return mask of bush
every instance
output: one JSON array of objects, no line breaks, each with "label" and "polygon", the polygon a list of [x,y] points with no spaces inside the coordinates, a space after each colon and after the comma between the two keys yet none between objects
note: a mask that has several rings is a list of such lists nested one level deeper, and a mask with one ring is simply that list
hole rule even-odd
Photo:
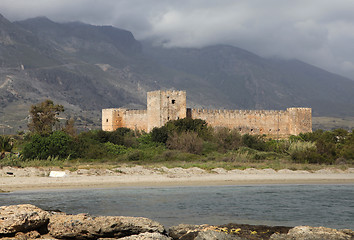
[{"label": "bush", "polygon": [[213,142],[217,143],[218,149],[218,150],[222,152],[226,152],[228,150],[237,150],[242,144],[242,138],[239,132],[235,129],[231,130],[227,128],[219,128],[214,130],[213,138]]},{"label": "bush", "polygon": [[283,153],[287,153],[290,146],[290,141],[286,140],[270,140],[266,142],[265,143],[266,147],[266,151],[270,152]]},{"label": "bush", "polygon": [[30,142],[26,144],[23,149],[22,154],[25,159],[46,159],[49,157],[53,157],[66,158],[74,153],[73,148],[73,139],[67,134],[61,131],[56,131],[48,136],[42,136],[38,134],[34,134],[31,138]]},{"label": "bush", "polygon": [[266,145],[264,140],[262,136],[258,135],[252,135],[246,134],[242,136],[242,144],[247,147],[258,150],[262,151],[266,150]]},{"label": "bush", "polygon": [[308,150],[315,151],[316,151],[316,144],[312,142],[306,142],[296,141],[298,142],[294,142],[290,143],[290,145],[287,152],[291,155],[297,152],[304,152]]},{"label": "bush", "polygon": [[168,137],[168,130],[166,126],[163,126],[159,128],[156,127],[152,129],[151,134],[151,140],[155,142],[162,143],[166,144]]},{"label": "bush", "polygon": [[178,150],[179,150],[190,153],[197,154],[201,154],[203,149],[203,141],[200,137],[199,138],[197,133],[193,132],[183,132],[179,134],[175,132],[171,135],[170,135],[168,139],[166,144],[169,149]]},{"label": "bush", "polygon": [[5,156],[5,152],[11,152],[13,148],[13,146],[11,140],[8,136],[0,136],[0,159],[4,158]]},{"label": "bush", "polygon": [[142,160],[144,159],[144,155],[142,151],[138,150],[134,150],[127,153],[127,160],[130,161],[137,161]]},{"label": "bush", "polygon": [[307,163],[314,164],[331,163],[331,161],[323,157],[322,155],[315,151],[311,149],[306,149],[308,150],[301,151],[297,151],[291,154],[291,156],[292,160],[296,163]]},{"label": "bush", "polygon": [[119,145],[114,144],[110,142],[106,142],[105,144],[104,142],[104,146],[107,152],[108,153],[114,155],[118,155],[123,154],[127,152],[127,148],[125,146]]},{"label": "bush", "polygon": [[167,122],[165,126],[166,126],[169,134],[170,135],[174,132],[180,133],[187,132],[193,132],[197,133],[197,135],[205,140],[210,138],[211,136],[211,128],[208,128],[206,121],[199,119],[183,118],[185,119],[180,119]]}]

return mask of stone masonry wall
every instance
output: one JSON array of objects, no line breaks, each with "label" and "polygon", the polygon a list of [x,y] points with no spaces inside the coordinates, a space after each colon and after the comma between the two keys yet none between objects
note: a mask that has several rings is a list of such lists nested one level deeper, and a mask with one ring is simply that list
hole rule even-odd
[{"label": "stone masonry wall", "polygon": [[165,91],[158,91],[148,92],[147,95],[147,104],[148,126],[148,131],[150,131],[155,127],[161,127],[166,123],[171,120],[175,120],[186,117],[186,91],[170,91],[172,90]]},{"label": "stone masonry wall", "polygon": [[129,110],[121,108],[117,108],[119,109],[103,109],[102,112],[102,130],[107,131],[113,131],[117,129],[117,128],[124,127],[129,128],[134,130],[147,131],[147,110]]},{"label": "stone masonry wall", "polygon": [[281,137],[289,135],[289,113],[286,111],[264,110],[208,110],[192,109],[192,118],[195,119],[199,118],[205,120],[210,126],[215,127],[226,127],[231,129],[235,128],[239,130],[241,134],[264,134]]},{"label": "stone masonry wall", "polygon": [[136,130],[143,131],[147,132],[148,125],[147,124],[147,110],[129,110],[127,111],[126,111],[123,118],[125,121],[125,122],[124,126],[131,129]]},{"label": "stone masonry wall", "polygon": [[287,110],[289,114],[289,133],[292,135],[297,135],[301,133],[312,132],[312,109],[310,108],[288,108]]}]

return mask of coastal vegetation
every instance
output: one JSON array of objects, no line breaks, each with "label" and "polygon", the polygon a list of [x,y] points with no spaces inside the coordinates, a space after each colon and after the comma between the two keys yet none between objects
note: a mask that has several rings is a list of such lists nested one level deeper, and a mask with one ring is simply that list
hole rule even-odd
[{"label": "coastal vegetation", "polygon": [[29,124],[30,133],[20,132],[16,135],[8,136],[0,136],[1,157],[0,166],[69,166],[74,168],[85,163],[97,165],[115,165],[124,163],[129,164],[156,165],[191,167],[195,166],[205,169],[220,167],[227,169],[244,169],[248,167],[282,169],[280,168],[310,169],[320,165],[348,167],[352,167],[354,163],[354,131],[339,129],[329,131],[317,130],[311,133],[304,133],[284,139],[272,139],[264,135],[241,135],[236,129],[218,128],[210,128],[204,120],[196,119],[182,119],[170,121],[160,128],[155,128],[149,133],[137,131],[126,128],[119,128],[112,132],[97,130],[88,131],[77,134],[73,120],[68,120],[61,126],[58,116],[65,109],[60,105],[55,105],[50,99],[39,104],[32,106],[30,112],[32,120]]}]

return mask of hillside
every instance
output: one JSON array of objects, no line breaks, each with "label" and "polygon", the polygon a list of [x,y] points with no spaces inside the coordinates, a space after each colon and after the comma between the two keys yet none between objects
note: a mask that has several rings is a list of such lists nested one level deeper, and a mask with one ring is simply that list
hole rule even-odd
[{"label": "hillside", "polygon": [[266,59],[236,47],[220,45],[201,48],[180,48],[166,49],[136,40],[131,32],[109,26],[94,26],[78,22],[66,23],[56,23],[44,17],[35,18],[12,23],[0,15],[0,120],[5,127],[6,132],[14,132],[26,128],[28,111],[30,105],[49,98],[65,106],[67,115],[76,117],[76,121],[80,128],[94,128],[100,126],[100,112],[102,108],[116,107],[145,108],[147,91],[170,88],[187,90],[187,94],[189,107],[240,109],[283,109],[287,107],[298,106],[312,107],[314,116],[330,116],[339,117],[354,116],[354,81],[345,78],[296,60]]}]

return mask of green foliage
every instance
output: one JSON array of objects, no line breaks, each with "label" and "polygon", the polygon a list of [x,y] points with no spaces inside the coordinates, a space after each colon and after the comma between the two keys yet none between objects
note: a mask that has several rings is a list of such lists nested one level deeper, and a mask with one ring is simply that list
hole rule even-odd
[{"label": "green foliage", "polygon": [[247,147],[258,150],[262,151],[266,150],[266,145],[264,139],[264,137],[259,135],[252,135],[246,134],[242,136],[242,144]]},{"label": "green foliage", "polygon": [[354,157],[353,151],[354,147],[353,148],[352,137],[353,133],[354,132],[350,133],[346,130],[342,129],[336,129],[332,131],[317,130],[311,133],[299,134],[297,140],[308,143],[311,142],[315,145],[315,148],[309,149],[304,149],[304,150],[291,153],[292,159],[296,162],[321,163],[327,164],[331,164],[335,163],[337,159],[343,159],[348,162],[352,162]]},{"label": "green foliage", "polygon": [[151,140],[155,142],[164,143],[164,145],[167,141],[169,132],[166,126],[163,126],[159,128],[156,127],[152,129],[151,134]]},{"label": "green foliage", "polygon": [[[177,121],[173,125],[156,128],[149,134],[145,133],[139,134],[126,128],[121,128],[111,132],[97,130],[81,133],[76,136],[72,136],[62,131],[56,131],[48,135],[34,134],[28,134],[24,136],[10,137],[0,136],[0,146],[8,151],[13,147],[12,142],[20,146],[14,146],[16,150],[21,149],[22,156],[8,154],[0,161],[1,166],[22,166],[34,164],[45,165],[62,165],[65,159],[73,158],[85,161],[112,161],[117,162],[122,161],[133,162],[138,164],[150,162],[195,161],[216,162],[220,165],[240,166],[248,163],[267,164],[266,161],[291,161],[295,163],[316,164],[354,164],[354,133],[339,129],[331,131],[317,131],[290,137],[282,140],[266,140],[264,136],[250,135],[240,135],[239,131],[220,128],[212,131],[204,126],[203,122]],[[167,138],[161,140],[167,133]]]},{"label": "green foliage", "polygon": [[270,140],[265,142],[266,146],[266,151],[270,152],[283,153],[287,153],[289,148],[291,144],[291,141],[287,140]]},{"label": "green foliage", "polygon": [[61,130],[64,132],[73,137],[75,137],[77,135],[77,131],[75,127],[75,120],[71,118],[72,119],[67,120],[63,129]]},{"label": "green foliage", "polygon": [[172,134],[174,132],[180,133],[187,132],[193,132],[197,133],[198,136],[204,139],[208,139],[211,135],[211,130],[208,126],[206,122],[206,121],[200,119],[182,118],[184,119],[180,119],[167,122],[165,126],[166,126],[168,133],[168,134]]},{"label": "green foliage", "polygon": [[201,154],[203,150],[203,141],[198,135],[196,132],[192,132],[188,131],[189,132],[183,132],[179,133],[175,132],[171,135],[169,137],[166,144],[169,149],[175,150],[179,150],[190,153],[197,154]]},{"label": "green foliage", "polygon": [[108,153],[114,155],[118,155],[123,154],[127,152],[127,148],[125,146],[114,144],[110,142],[106,142],[105,144],[104,142],[104,146],[107,152]]},{"label": "green foliage", "polygon": [[73,139],[67,134],[61,131],[56,131],[48,136],[43,136],[38,134],[34,134],[29,142],[25,145],[23,149],[22,154],[25,159],[46,159],[49,157],[53,157],[66,158],[74,153],[73,150]]},{"label": "green foliage", "polygon": [[78,138],[86,138],[91,139],[100,143],[103,143],[110,142],[117,145],[122,145],[128,147],[130,147],[137,144],[136,138],[133,131],[131,129],[125,128],[119,128],[114,131],[110,132],[101,130],[95,130],[85,133],[80,134]]},{"label": "green foliage", "polygon": [[287,152],[291,155],[294,153],[299,152],[303,152],[308,150],[315,151],[316,151],[316,144],[313,142],[308,142],[294,141],[296,142],[291,142]]},{"label": "green foliage", "polygon": [[4,154],[2,158],[1,159],[0,163],[0,167],[7,166],[20,167],[21,165],[22,160],[21,157],[16,154],[9,153],[11,154]]},{"label": "green foliage", "polygon": [[218,151],[223,152],[225,152],[231,150],[237,150],[242,144],[242,138],[239,132],[235,129],[229,130],[231,129],[225,128],[219,128],[214,130],[213,137],[212,136],[213,141],[217,146]]},{"label": "green foliage", "polygon": [[329,160],[330,159],[327,159],[323,156],[317,152],[310,149],[306,149],[308,150],[301,151],[297,151],[291,154],[291,156],[292,160],[296,163],[306,163],[317,164],[330,163]]},{"label": "green foliage", "polygon": [[30,110],[31,120],[31,121],[28,126],[31,132],[43,135],[47,135],[51,133],[52,133],[53,126],[59,121],[57,117],[59,113],[64,111],[64,107],[61,105],[54,105],[53,101],[51,100],[46,100],[36,105],[32,105]]},{"label": "green foliage", "polygon": [[127,160],[130,161],[138,161],[143,159],[144,157],[144,153],[140,150],[133,150],[127,153]]},{"label": "green foliage", "polygon": [[0,135],[0,156],[2,159],[5,155],[5,152],[11,152],[13,148],[13,145],[10,137],[6,136],[4,136]]}]

